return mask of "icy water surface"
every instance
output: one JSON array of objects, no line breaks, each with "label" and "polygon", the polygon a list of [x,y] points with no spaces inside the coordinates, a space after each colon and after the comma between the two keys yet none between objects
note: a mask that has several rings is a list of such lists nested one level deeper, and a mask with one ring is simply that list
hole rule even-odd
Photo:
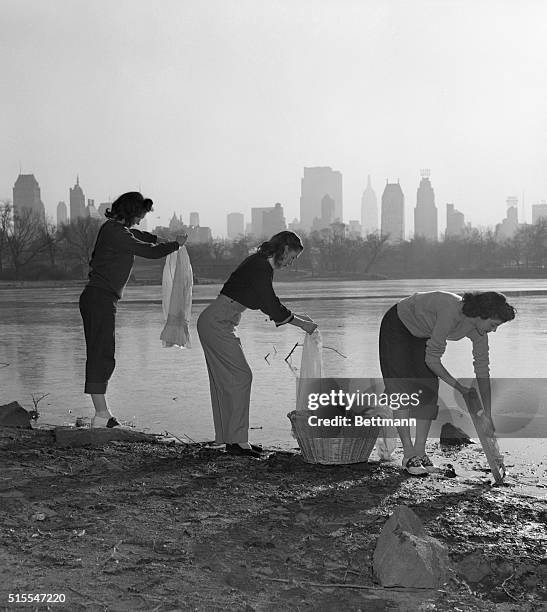
[{"label": "icy water surface", "polygon": [[[547,350],[547,297],[541,282],[525,280],[426,280],[377,282],[281,283],[277,285],[278,295],[302,299],[290,303],[291,311],[308,313],[319,325],[326,346],[337,350],[324,350],[325,373],[334,376],[368,378],[380,377],[377,349],[378,330],[383,313],[401,296],[417,290],[445,289],[457,291],[482,288],[521,293],[510,298],[519,311],[517,319],[490,336],[492,377],[539,378],[546,376]],[[186,435],[195,440],[210,440],[213,436],[208,380],[204,359],[195,329],[195,322],[205,303],[195,303],[192,314],[192,349],[162,349],[159,335],[163,325],[159,287],[128,287],[118,309],[116,370],[109,386],[108,396],[113,413],[139,427],[156,432],[169,431],[182,438]],[[82,393],[85,355],[85,345],[77,301],[80,287],[63,288],[0,289],[0,404],[16,399],[27,408],[32,408],[32,396],[49,395],[38,405],[44,421],[57,424],[73,422],[77,416],[91,416],[91,401]],[[260,442],[294,447],[287,414],[295,405],[295,375],[283,359],[304,336],[296,327],[285,326],[278,329],[260,312],[248,311],[243,315],[239,333],[254,376],[251,411],[252,439]],[[447,368],[458,377],[471,377],[473,373],[469,341],[449,342],[444,362]],[[198,302],[216,296],[219,286],[197,286],[194,296]],[[292,365],[299,367],[301,348],[293,352]],[[448,404],[453,404],[453,397],[447,388],[443,393]],[[538,439],[526,442],[541,453]],[[503,440],[501,445],[513,447],[518,441]]]}]

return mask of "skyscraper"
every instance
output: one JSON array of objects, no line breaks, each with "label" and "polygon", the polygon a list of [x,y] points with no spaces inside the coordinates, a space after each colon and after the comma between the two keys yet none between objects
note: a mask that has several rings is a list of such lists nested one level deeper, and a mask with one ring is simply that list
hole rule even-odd
[{"label": "skyscraper", "polygon": [[311,228],[316,217],[321,217],[321,201],[325,195],[329,195],[334,201],[334,221],[338,220],[343,221],[342,174],[338,171],[333,171],[331,167],[304,167],[304,176],[301,180],[300,215],[300,222],[302,227],[308,230]]},{"label": "skyscraper", "polygon": [[64,201],[60,201],[57,206],[56,216],[57,218],[57,228],[64,224],[66,224],[68,220],[68,216],[67,207]]},{"label": "skyscraper", "polygon": [[462,234],[464,230],[465,226],[465,221],[464,214],[459,211],[455,208],[454,204],[451,203],[446,205],[446,211],[447,219],[446,232],[445,236],[448,237],[458,236]]},{"label": "skyscraper", "polygon": [[86,209],[85,198],[83,191],[79,184],[79,176],[77,176],[77,181],[73,188],[69,188],[70,216],[70,222],[74,221],[78,218],[85,218],[87,215]]},{"label": "skyscraper", "polygon": [[327,227],[334,222],[335,214],[335,200],[327,194],[321,199],[321,223],[322,227]]},{"label": "skyscraper", "polygon": [[199,213],[197,212],[191,212],[190,215],[189,221],[189,225],[192,226],[196,227],[200,225],[199,218]]},{"label": "skyscraper", "polygon": [[405,236],[404,195],[400,186],[399,182],[391,184],[387,182],[382,196],[381,211],[381,234],[388,237],[387,241],[393,243],[403,241]]},{"label": "skyscraper", "polygon": [[361,223],[363,235],[366,235],[377,232],[379,228],[378,221],[378,209],[377,196],[372,188],[370,175],[367,176],[367,185],[362,195],[361,202]]},{"label": "skyscraper", "polygon": [[496,234],[499,239],[505,239],[512,238],[518,229],[518,198],[511,196],[506,199],[506,205],[507,209],[506,216],[501,223],[496,226]]},{"label": "skyscraper", "polygon": [[532,224],[536,224],[541,218],[547,220],[547,202],[543,201],[538,204],[532,205]]},{"label": "skyscraper", "polygon": [[227,234],[228,238],[233,240],[243,236],[244,234],[244,214],[235,212],[227,214]]},{"label": "skyscraper", "polygon": [[414,233],[415,237],[423,237],[427,239],[436,241],[438,238],[438,212],[435,203],[434,191],[429,180],[430,170],[422,170],[420,184],[417,191],[417,203],[414,212]]},{"label": "skyscraper", "polygon": [[95,208],[94,199],[88,199],[88,204],[85,211],[86,215],[87,216],[91,218],[97,219],[101,219],[101,216],[97,209]]},{"label": "skyscraper", "polygon": [[24,210],[29,210],[38,214],[41,219],[45,220],[45,208],[41,198],[39,185],[33,174],[19,174],[13,188],[13,207],[15,213],[21,215]]}]

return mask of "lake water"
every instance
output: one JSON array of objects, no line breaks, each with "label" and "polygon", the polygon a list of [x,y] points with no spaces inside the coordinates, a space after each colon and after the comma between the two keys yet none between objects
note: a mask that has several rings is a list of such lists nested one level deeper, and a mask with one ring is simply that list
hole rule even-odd
[{"label": "lake water", "polygon": [[[331,376],[369,378],[380,377],[377,342],[381,316],[398,298],[419,290],[445,289],[457,292],[476,289],[497,289],[509,294],[518,311],[517,319],[490,335],[492,376],[511,378],[545,378],[547,349],[547,282],[520,279],[426,280],[380,281],[361,281],[278,283],[275,288],[280,297],[291,298],[290,310],[308,313],[319,325],[325,345],[337,350],[324,350],[324,372]],[[216,296],[220,286],[195,286],[191,333],[193,345],[191,349],[163,349],[158,336],[163,326],[160,286],[130,286],[119,304],[117,322],[116,370],[109,386],[108,397],[111,409],[120,419],[134,423],[137,428],[157,432],[168,431],[182,438],[187,436],[196,441],[212,440],[213,431],[206,366],[194,325],[206,302]],[[73,423],[78,416],[91,416],[93,411],[89,397],[83,394],[85,345],[77,301],[81,288],[76,286],[9,289],[0,287],[0,405],[16,399],[27,409],[32,408],[32,396],[48,395],[39,405],[41,420],[51,424]],[[284,359],[297,343],[303,341],[303,332],[292,326],[277,328],[261,312],[245,311],[238,331],[254,376],[251,410],[252,441],[287,447],[295,447],[286,415],[295,406],[295,375]],[[473,376],[470,342],[449,342],[444,362],[448,370],[459,378]],[[301,348],[293,352],[292,365],[300,367]],[[453,395],[446,387],[443,392],[447,405],[454,405]],[[515,440],[502,440],[503,445],[510,446]],[[537,448],[538,439],[526,442]],[[538,408],[545,415],[544,404]]]}]

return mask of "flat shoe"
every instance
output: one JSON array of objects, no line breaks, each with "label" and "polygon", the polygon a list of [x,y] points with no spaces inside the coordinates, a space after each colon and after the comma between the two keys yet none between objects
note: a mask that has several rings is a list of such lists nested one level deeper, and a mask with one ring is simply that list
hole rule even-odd
[{"label": "flat shoe", "polygon": [[403,467],[407,473],[413,476],[427,476],[429,472],[427,470],[422,464],[421,458],[417,456],[413,456],[408,458],[404,458],[402,462]]},{"label": "flat shoe", "polygon": [[262,457],[262,453],[254,450],[252,448],[250,449],[243,448],[237,444],[226,444],[226,450],[227,454],[235,456],[245,456],[249,457],[258,458]]},{"label": "flat shoe", "polygon": [[431,460],[428,455],[424,455],[420,457],[421,463],[424,468],[429,473],[433,473],[442,472],[442,470],[436,466],[435,466]]},{"label": "flat shoe", "polygon": [[120,426],[120,424],[116,418],[112,416],[106,417],[95,416],[91,420],[91,428],[98,428],[102,427],[111,428],[118,426]]},{"label": "flat shoe", "polygon": [[263,446],[252,444],[251,442],[250,446],[253,451],[260,453],[263,453],[267,452],[261,447]]}]

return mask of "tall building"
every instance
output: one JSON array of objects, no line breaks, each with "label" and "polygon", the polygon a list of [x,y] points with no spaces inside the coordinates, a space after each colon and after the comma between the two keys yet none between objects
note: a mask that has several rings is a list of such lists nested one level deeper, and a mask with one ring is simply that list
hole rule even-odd
[{"label": "tall building", "polygon": [[199,218],[199,213],[197,212],[191,212],[190,215],[189,222],[190,226],[192,226],[196,227],[200,225]]},{"label": "tall building", "polygon": [[56,216],[57,220],[57,227],[66,224],[68,220],[68,214],[67,207],[64,201],[60,201],[57,206]]},{"label": "tall building", "polygon": [[256,238],[261,238],[265,237],[263,218],[264,216],[264,211],[268,210],[269,207],[252,207],[251,210],[251,229],[250,233]]},{"label": "tall building", "polygon": [[404,195],[400,186],[399,182],[391,184],[387,182],[382,196],[381,205],[381,234],[388,237],[387,241],[393,243],[400,242],[405,239]]},{"label": "tall building", "polygon": [[321,201],[325,195],[329,195],[334,201],[334,221],[343,221],[342,174],[338,171],[334,171],[329,167],[304,167],[304,176],[301,180],[300,215],[300,223],[303,228],[309,230],[312,226],[315,218],[321,217]]},{"label": "tall building", "polygon": [[335,216],[335,200],[327,194],[321,199],[321,218],[324,224],[327,226],[334,222]]},{"label": "tall building", "polygon": [[186,227],[182,219],[182,215],[181,214],[179,219],[176,214],[177,213],[173,213],[173,216],[170,221],[168,227],[170,232],[182,232],[186,230]]},{"label": "tall building", "polygon": [[264,235],[268,238],[279,232],[286,230],[286,221],[284,215],[284,211],[283,207],[280,203],[276,203],[274,207],[267,209],[263,212],[263,229]]},{"label": "tall building", "polygon": [[268,238],[277,233],[286,229],[286,224],[283,207],[280,203],[276,203],[274,207],[257,207],[251,208],[251,224],[252,228],[251,233],[256,238]]},{"label": "tall building", "polygon": [[243,213],[234,212],[227,215],[227,235],[229,239],[233,240],[238,238],[244,236],[244,217]]},{"label": "tall building", "polygon": [[111,208],[111,203],[109,202],[104,202],[100,204],[99,203],[98,212],[101,218],[105,217],[105,214],[106,210]]},{"label": "tall building", "polygon": [[445,236],[448,237],[459,236],[463,233],[465,226],[465,221],[464,214],[457,210],[454,205],[450,203],[446,205],[446,231]]},{"label": "tall building", "polygon": [[547,221],[547,202],[543,201],[538,204],[532,205],[532,224],[536,224],[541,218]]},{"label": "tall building", "polygon": [[77,176],[77,181],[73,188],[69,188],[70,216],[70,222],[74,221],[78,218],[83,218],[87,216],[86,210],[85,197],[82,189],[79,184],[79,176]]},{"label": "tall building", "polygon": [[362,195],[361,202],[361,222],[363,235],[366,235],[377,232],[379,228],[378,221],[378,209],[377,196],[372,188],[370,175],[367,176],[367,185]]},{"label": "tall building", "polygon": [[86,208],[86,216],[96,219],[101,219],[101,215],[95,207],[93,199],[88,199],[88,204]]},{"label": "tall building", "polygon": [[13,204],[14,212],[18,214],[22,214],[23,210],[31,210],[38,214],[40,218],[45,220],[45,208],[41,198],[39,185],[33,174],[19,174],[13,188]]},{"label": "tall building", "polygon": [[518,198],[512,196],[507,198],[506,203],[507,209],[506,216],[501,223],[496,225],[496,236],[500,239],[508,239],[514,236],[518,228]]},{"label": "tall building", "polygon": [[414,212],[414,233],[415,237],[422,237],[434,241],[438,240],[438,212],[435,203],[434,191],[429,178],[431,172],[427,169],[421,171],[421,180],[417,192],[417,203]]}]

